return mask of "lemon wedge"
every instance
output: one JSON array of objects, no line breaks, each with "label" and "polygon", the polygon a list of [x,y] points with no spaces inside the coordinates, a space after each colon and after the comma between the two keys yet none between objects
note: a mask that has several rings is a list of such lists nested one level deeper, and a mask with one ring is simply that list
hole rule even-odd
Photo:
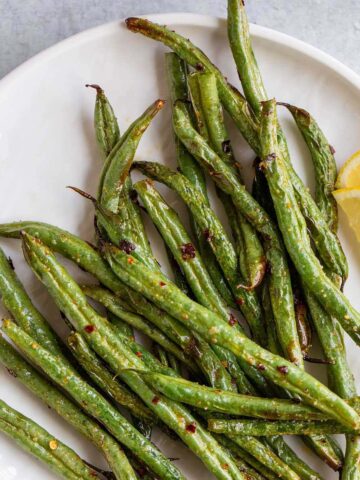
[{"label": "lemon wedge", "polygon": [[360,187],[360,150],[352,155],[345,163],[340,170],[338,176],[337,180],[335,185],[337,189],[351,188]]},{"label": "lemon wedge", "polygon": [[339,205],[345,213],[349,221],[350,226],[354,231],[356,235],[358,241],[360,241],[360,187],[356,188],[344,188],[333,191],[333,195]]}]

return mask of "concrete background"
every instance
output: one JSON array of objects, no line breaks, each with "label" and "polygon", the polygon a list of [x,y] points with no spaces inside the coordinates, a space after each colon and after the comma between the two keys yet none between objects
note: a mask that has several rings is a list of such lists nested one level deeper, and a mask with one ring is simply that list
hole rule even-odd
[{"label": "concrete background", "polygon": [[[24,61],[40,51],[82,30],[107,22],[133,15],[166,12],[190,12],[222,16],[226,16],[226,0],[0,0],[0,78]],[[358,49],[360,45],[360,0],[247,0],[248,13],[251,21],[289,34],[305,41],[327,52],[360,73],[360,55]]]}]

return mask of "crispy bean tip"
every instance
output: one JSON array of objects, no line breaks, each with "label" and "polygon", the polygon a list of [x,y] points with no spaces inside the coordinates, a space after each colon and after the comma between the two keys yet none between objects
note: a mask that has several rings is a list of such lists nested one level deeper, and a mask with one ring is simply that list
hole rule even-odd
[{"label": "crispy bean tip", "polygon": [[100,94],[104,92],[104,90],[97,84],[86,84],[85,87],[88,88],[92,88],[96,90],[97,94]]},{"label": "crispy bean tip", "polygon": [[96,203],[96,199],[93,196],[86,192],[76,187],[72,186],[67,186],[65,187],[74,191],[83,197],[93,202],[94,203]]},{"label": "crispy bean tip", "polygon": [[135,17],[127,17],[129,18],[125,19],[125,23],[128,29],[131,30],[135,30],[139,20],[139,18]]}]

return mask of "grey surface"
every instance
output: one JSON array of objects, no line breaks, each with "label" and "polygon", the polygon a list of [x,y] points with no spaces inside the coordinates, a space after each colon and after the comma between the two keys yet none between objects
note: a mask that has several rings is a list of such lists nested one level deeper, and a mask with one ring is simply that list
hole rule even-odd
[{"label": "grey surface", "polygon": [[[75,33],[100,24],[129,16],[138,14],[182,11],[222,16],[226,16],[226,0],[0,0],[0,78],[24,61],[40,51]],[[290,34],[322,49],[360,73],[360,0],[246,0],[250,21]]]}]

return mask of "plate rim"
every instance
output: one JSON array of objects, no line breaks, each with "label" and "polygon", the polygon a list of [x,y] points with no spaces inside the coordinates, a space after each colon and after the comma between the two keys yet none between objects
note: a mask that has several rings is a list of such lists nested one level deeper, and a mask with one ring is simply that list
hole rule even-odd
[{"label": "plate rim", "polygon": [[[118,20],[105,23],[79,32],[41,51],[20,64],[7,74],[0,81],[0,100],[6,93],[7,89],[11,88],[12,84],[28,72],[44,62],[78,44],[80,44],[98,36],[110,33],[124,27],[124,18]],[[300,53],[331,69],[337,75],[341,77],[351,84],[360,91],[360,75],[337,59],[320,49],[292,36],[270,28],[250,23],[250,32],[253,37],[264,40],[268,40]],[[174,13],[162,13],[137,15],[141,18],[146,18],[154,22],[166,25],[168,24],[177,25],[189,25],[214,28],[226,22],[226,18],[215,16],[183,12],[176,12]]]}]

